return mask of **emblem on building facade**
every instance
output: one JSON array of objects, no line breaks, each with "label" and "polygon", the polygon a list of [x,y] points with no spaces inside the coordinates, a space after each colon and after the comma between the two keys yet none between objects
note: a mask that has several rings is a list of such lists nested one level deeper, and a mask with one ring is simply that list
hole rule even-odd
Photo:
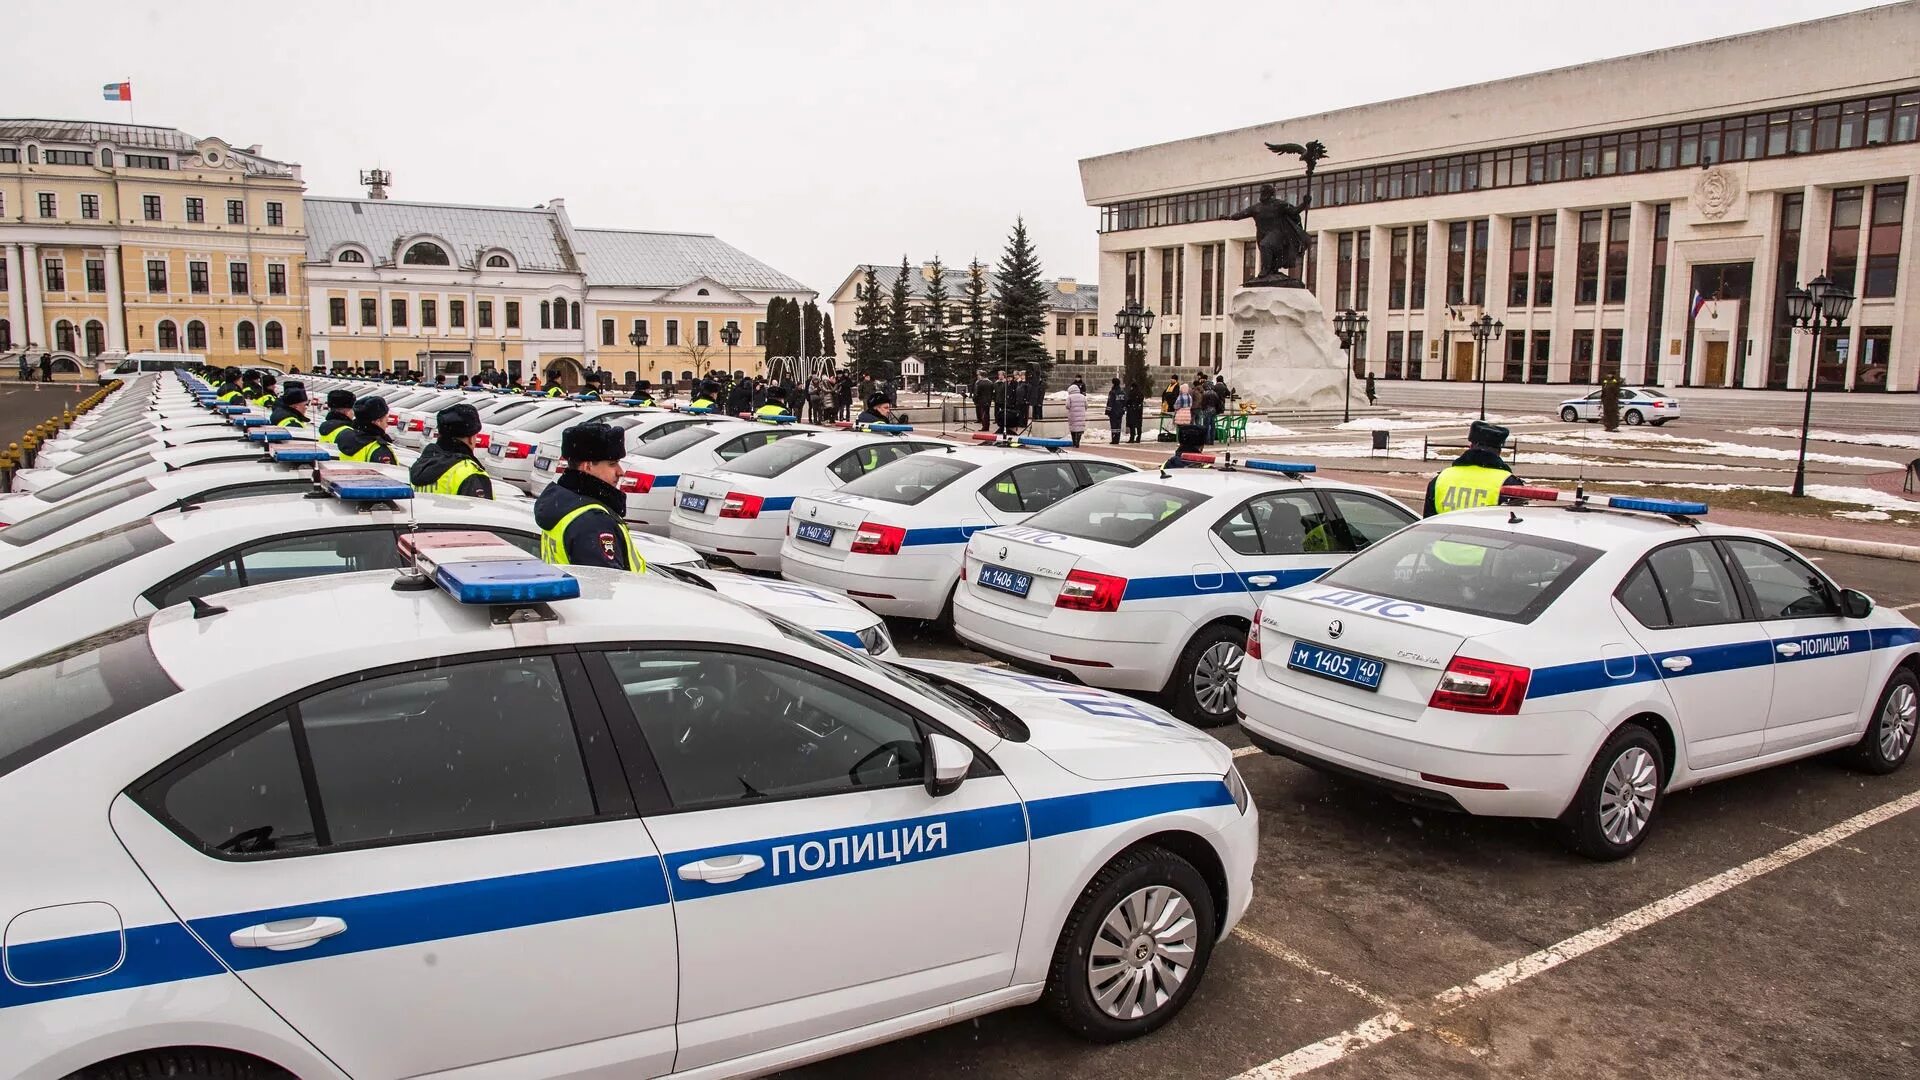
[{"label": "emblem on building facade", "polygon": [[1714,166],[1704,170],[1696,184],[1692,198],[1693,209],[1700,218],[1709,222],[1745,219],[1745,193],[1739,177],[1733,170],[1723,166]]}]

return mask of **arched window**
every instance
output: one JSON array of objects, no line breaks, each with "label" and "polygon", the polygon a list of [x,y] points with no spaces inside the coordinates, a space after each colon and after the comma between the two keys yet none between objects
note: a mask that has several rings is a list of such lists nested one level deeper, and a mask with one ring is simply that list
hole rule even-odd
[{"label": "arched window", "polygon": [[161,320],[156,327],[156,337],[158,349],[171,351],[179,349],[179,342],[177,328],[171,320]]},{"label": "arched window", "polygon": [[542,301],[540,305],[540,327],[543,329],[551,329],[551,307],[550,303],[546,301]]},{"label": "arched window", "polygon": [[486,259],[485,266],[488,268],[509,268],[510,264],[506,257],[502,255],[495,254],[490,256]]},{"label": "arched window", "polygon": [[709,291],[707,288],[703,287],[698,289],[696,295],[699,296],[709,296]]},{"label": "arched window", "polygon": [[256,348],[256,336],[254,323],[243,320],[236,325],[235,331],[236,348],[250,350]]},{"label": "arched window", "polygon": [[198,320],[193,320],[188,322],[186,329],[187,345],[188,350],[205,350],[207,346],[207,338],[205,324]]},{"label": "arched window", "polygon": [[570,325],[576,329],[581,327],[581,317],[580,306],[578,302],[574,302],[570,305],[571,317]]},{"label": "arched window", "polygon": [[265,325],[265,345],[268,350],[276,350],[285,349],[282,325],[276,321],[268,321]]},{"label": "arched window", "polygon": [[403,257],[403,265],[445,266],[450,264],[446,252],[436,244],[422,242],[415,244],[408,249]]},{"label": "arched window", "polygon": [[101,323],[96,320],[90,320],[85,324],[84,333],[87,357],[96,357],[104,352],[104,329]]},{"label": "arched window", "polygon": [[99,166],[103,168],[113,168],[113,155],[111,150],[102,148],[98,154]]},{"label": "arched window", "polygon": [[75,352],[75,340],[73,323],[66,320],[59,320],[55,326],[55,350],[65,352]]},{"label": "arched window", "polygon": [[341,251],[337,257],[337,262],[341,263],[364,264],[365,258],[363,254],[356,250],[349,249]]},{"label": "arched window", "polygon": [[10,322],[5,319],[0,319],[0,351],[5,351],[12,348],[12,333]]}]

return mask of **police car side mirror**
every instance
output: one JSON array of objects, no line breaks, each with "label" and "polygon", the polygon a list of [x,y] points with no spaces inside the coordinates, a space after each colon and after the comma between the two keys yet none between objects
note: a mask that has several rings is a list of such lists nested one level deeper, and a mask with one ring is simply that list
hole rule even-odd
[{"label": "police car side mirror", "polygon": [[1856,590],[1844,588],[1840,595],[1842,613],[1849,619],[1864,619],[1870,615],[1874,606],[1871,598]]},{"label": "police car side mirror", "polygon": [[930,733],[927,740],[928,762],[926,785],[929,795],[937,798],[953,793],[961,786],[974,761],[974,751],[964,743],[943,734]]}]

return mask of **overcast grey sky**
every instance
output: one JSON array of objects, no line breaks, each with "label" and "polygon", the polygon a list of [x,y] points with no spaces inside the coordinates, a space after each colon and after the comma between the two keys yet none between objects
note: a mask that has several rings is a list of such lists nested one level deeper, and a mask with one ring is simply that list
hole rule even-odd
[{"label": "overcast grey sky", "polygon": [[1601,5],[1553,0],[1350,0],[1344,4],[1215,3],[1198,0],[992,3],[535,2],[409,0],[246,3],[8,0],[0,17],[8,60],[0,69],[0,116],[125,120],[128,108],[102,100],[100,84],[132,78],[134,120],[222,138],[301,165],[312,194],[357,195],[357,169],[379,165],[393,171],[395,199],[526,206],[563,195],[575,225],[710,232],[827,292],[859,261],[995,259],[1016,214],[1025,216],[1049,274],[1096,278],[1096,214],[1082,202],[1076,161],[1083,156],[1872,7],[1848,0],[1609,0]]}]

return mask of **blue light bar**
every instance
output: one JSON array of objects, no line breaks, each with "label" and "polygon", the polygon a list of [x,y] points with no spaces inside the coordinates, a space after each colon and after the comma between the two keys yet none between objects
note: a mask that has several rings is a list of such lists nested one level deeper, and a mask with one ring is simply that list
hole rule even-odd
[{"label": "blue light bar", "polygon": [[293,436],[288,429],[276,427],[268,427],[244,432],[246,439],[263,443],[291,441]]},{"label": "blue light bar", "polygon": [[217,411],[226,415],[238,415],[247,413],[250,407],[243,405],[228,404],[219,406]]},{"label": "blue light bar", "polygon": [[1007,445],[1017,447],[1069,448],[1073,445],[1071,439],[1018,436],[1008,438]]},{"label": "blue light bar", "polygon": [[272,451],[272,460],[278,463],[303,463],[329,461],[334,459],[332,452],[321,448],[309,449],[284,449]]},{"label": "blue light bar", "polygon": [[1303,474],[1317,472],[1315,464],[1305,463],[1274,461],[1259,459],[1251,459],[1240,462],[1244,468],[1287,474]]},{"label": "blue light bar", "polygon": [[[914,431],[914,426],[906,424],[865,424],[865,430],[877,433],[904,433]],[[791,417],[786,417],[785,420],[791,420]]]},{"label": "blue light bar", "polygon": [[486,604],[535,603],[576,598],[581,594],[578,579],[551,565],[535,559],[521,559],[456,563],[437,565],[433,571],[434,582],[461,604]]},{"label": "blue light bar", "polygon": [[1703,503],[1673,500],[1619,496],[1608,497],[1606,505],[1610,508],[1672,515],[1705,516],[1709,511],[1709,507]]},{"label": "blue light bar", "polygon": [[689,406],[679,411],[681,411],[692,414],[705,414],[715,411],[713,407],[709,406]]},{"label": "blue light bar", "polygon": [[267,425],[267,418],[255,415],[234,415],[231,420],[233,426],[240,428],[258,427]]},{"label": "blue light bar", "polygon": [[412,498],[414,490],[406,483],[392,480],[377,470],[361,467],[353,468],[327,469],[322,467],[318,480],[329,494],[344,501],[383,501]]}]

